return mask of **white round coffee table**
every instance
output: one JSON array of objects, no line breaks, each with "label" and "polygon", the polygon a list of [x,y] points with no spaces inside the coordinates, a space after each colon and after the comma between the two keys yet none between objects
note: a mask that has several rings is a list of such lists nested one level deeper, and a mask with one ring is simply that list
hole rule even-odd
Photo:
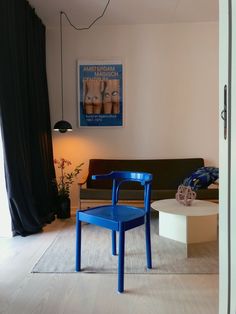
[{"label": "white round coffee table", "polygon": [[175,199],[166,199],[162,200],[156,201],[151,204],[152,209],[159,211],[159,235],[174,240],[187,244],[187,252],[189,244],[205,242],[216,241],[217,239],[217,220],[219,206],[215,203],[207,201],[199,200],[194,200],[191,206],[185,206],[181,204]]}]

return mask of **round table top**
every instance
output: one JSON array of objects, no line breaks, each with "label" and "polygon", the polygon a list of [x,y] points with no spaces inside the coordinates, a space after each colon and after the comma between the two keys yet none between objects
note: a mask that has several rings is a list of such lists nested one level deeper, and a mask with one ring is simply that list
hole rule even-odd
[{"label": "round table top", "polygon": [[177,215],[192,216],[204,216],[218,214],[219,209],[219,205],[215,203],[209,201],[199,200],[194,200],[191,206],[186,206],[182,204],[181,204],[175,199],[166,199],[162,200],[155,201],[151,204],[151,208],[160,212],[163,212]]}]

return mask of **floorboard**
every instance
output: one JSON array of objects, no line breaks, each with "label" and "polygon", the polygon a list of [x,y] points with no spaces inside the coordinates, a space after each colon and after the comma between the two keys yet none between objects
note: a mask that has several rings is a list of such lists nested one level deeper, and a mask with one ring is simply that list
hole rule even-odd
[{"label": "floorboard", "polygon": [[56,236],[64,222],[57,220],[44,228],[44,232],[27,237],[17,237],[10,239],[0,239],[1,254],[0,259],[0,314],[71,314],[75,313],[84,314],[116,314],[120,313],[153,314],[218,314],[218,275],[141,275],[125,274],[125,281],[126,292],[122,295],[116,292],[117,277],[113,274],[82,274],[78,277],[74,274],[31,274],[31,269]]}]

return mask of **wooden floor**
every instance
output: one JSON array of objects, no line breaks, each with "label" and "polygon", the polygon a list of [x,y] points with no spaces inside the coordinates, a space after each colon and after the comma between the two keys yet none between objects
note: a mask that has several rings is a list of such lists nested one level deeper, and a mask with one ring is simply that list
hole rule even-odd
[{"label": "wooden floor", "polygon": [[63,313],[68,314],[114,314],[119,313],[152,314],[218,314],[218,275],[125,275],[125,294],[116,293],[117,275],[103,274],[60,274],[32,274],[31,269],[56,236],[63,222],[58,220],[44,228],[44,232],[24,238],[20,237],[9,239],[0,239],[0,314],[59,314]]}]

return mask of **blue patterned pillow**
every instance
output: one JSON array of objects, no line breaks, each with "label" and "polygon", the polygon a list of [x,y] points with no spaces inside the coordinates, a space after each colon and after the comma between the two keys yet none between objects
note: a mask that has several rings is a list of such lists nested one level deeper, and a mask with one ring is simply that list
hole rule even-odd
[{"label": "blue patterned pillow", "polygon": [[213,167],[201,167],[193,173],[188,177],[184,179],[183,184],[185,186],[189,186],[195,191],[201,188],[206,188],[211,184],[216,181],[219,177],[219,168]]}]

